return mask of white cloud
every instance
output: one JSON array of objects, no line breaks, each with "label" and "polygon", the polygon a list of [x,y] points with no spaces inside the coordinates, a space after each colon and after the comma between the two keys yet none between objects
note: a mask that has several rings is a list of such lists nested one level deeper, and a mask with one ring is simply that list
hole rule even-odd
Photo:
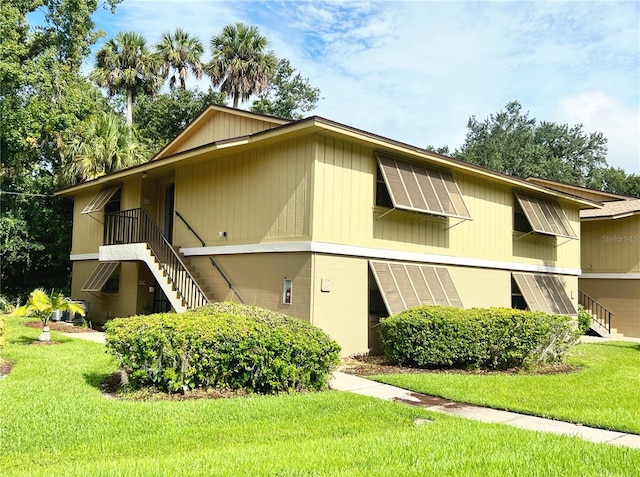
[{"label": "white cloud", "polygon": [[624,103],[620,99],[600,91],[592,91],[576,95],[567,96],[559,99],[557,105],[557,115],[560,122],[572,124],[583,123],[585,131],[590,132],[601,131],[608,140],[608,163],[632,173],[640,173],[640,116],[637,109],[633,109]]}]

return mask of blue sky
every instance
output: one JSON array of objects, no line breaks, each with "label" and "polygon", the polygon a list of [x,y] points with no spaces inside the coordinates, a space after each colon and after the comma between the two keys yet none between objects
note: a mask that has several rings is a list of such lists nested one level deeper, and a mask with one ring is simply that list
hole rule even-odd
[{"label": "blue sky", "polygon": [[[114,16],[103,10],[95,16],[96,24],[110,35],[130,29],[144,35],[151,44],[157,41],[162,33],[180,27],[200,37],[207,47],[204,59],[209,59],[209,40],[228,23],[241,22],[257,26],[269,40],[276,55],[287,58],[315,86],[321,88],[322,98],[314,114],[420,147],[449,145],[452,149],[464,142],[467,120],[472,114],[481,120],[504,108],[509,101],[516,100],[537,120],[584,125],[586,132],[602,131],[609,140],[608,163],[632,173],[640,173],[640,2],[596,1],[476,1],[390,1],[374,2],[336,1],[311,1],[123,0]],[[192,77],[186,85],[197,84]]]}]

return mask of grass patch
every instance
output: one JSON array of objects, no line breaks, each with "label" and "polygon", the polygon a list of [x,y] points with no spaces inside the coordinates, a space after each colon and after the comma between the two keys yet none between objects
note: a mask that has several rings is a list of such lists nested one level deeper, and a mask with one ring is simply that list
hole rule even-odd
[{"label": "grass patch", "polygon": [[[408,406],[347,393],[328,392],[230,399],[147,402],[107,399],[99,392],[98,383],[115,370],[115,361],[104,352],[104,345],[52,334],[58,345],[30,346],[40,331],[21,326],[19,320],[9,318],[7,347],[0,356],[15,363],[11,373],[0,381],[0,475],[23,476],[150,476],[161,475],[184,476],[369,476],[373,475],[508,476],[555,475],[606,476],[640,476],[640,451],[584,441],[576,438],[537,433],[495,424],[490,425],[434,413]],[[416,418],[430,418],[430,423],[415,425]]]},{"label": "grass patch", "polygon": [[600,344],[579,344],[571,349],[567,363],[579,368],[577,372],[552,374],[464,373],[446,372],[385,375],[371,376],[375,380],[419,392],[464,402],[584,424],[596,427],[640,434],[640,344],[628,342],[609,342]]}]

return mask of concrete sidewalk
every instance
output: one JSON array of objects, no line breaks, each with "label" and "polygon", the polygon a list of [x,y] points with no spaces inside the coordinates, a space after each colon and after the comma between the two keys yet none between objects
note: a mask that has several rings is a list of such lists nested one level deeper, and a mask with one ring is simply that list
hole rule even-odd
[{"label": "concrete sidewalk", "polygon": [[389,385],[380,383],[364,378],[336,371],[329,385],[332,390],[351,392],[381,399],[400,402],[434,411],[476,420],[488,423],[501,423],[524,429],[579,437],[586,440],[598,443],[606,443],[640,449],[640,435],[629,434],[588,427],[555,420],[542,418],[455,402],[441,398],[415,393]]},{"label": "concrete sidewalk", "polygon": [[67,333],[63,332],[62,334],[66,337],[73,338],[77,338],[95,342],[105,344],[105,333],[97,331],[86,331],[88,332],[83,332]]},{"label": "concrete sidewalk", "polygon": [[[586,440],[598,443],[606,443],[640,449],[640,435],[629,434],[588,427],[555,420],[542,418],[461,403],[441,398],[416,393],[392,386],[342,372],[336,370],[329,385],[332,390],[351,392],[381,399],[400,402],[434,411],[476,420],[488,423],[501,423],[524,429],[579,437]],[[105,332],[85,332],[83,333],[63,333],[66,337],[83,339],[100,343],[105,343]]]}]

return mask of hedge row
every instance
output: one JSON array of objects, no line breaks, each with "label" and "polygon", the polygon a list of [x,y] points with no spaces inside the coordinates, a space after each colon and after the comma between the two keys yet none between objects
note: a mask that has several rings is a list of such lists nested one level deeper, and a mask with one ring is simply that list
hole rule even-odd
[{"label": "hedge row", "polygon": [[115,319],[105,325],[107,350],[116,357],[121,368],[128,372],[130,385],[135,388],[152,387],[169,392],[200,388],[232,389],[260,393],[269,393],[325,389],[333,369],[339,362],[339,346],[322,331],[302,320],[260,308],[229,303],[219,303],[180,314],[159,314]]},{"label": "hedge row", "polygon": [[571,317],[503,308],[467,309],[439,306],[417,306],[382,321],[380,328],[382,346],[387,360],[405,366],[424,368],[457,368],[504,369],[561,361],[566,351],[575,341],[577,337],[575,322]]}]

